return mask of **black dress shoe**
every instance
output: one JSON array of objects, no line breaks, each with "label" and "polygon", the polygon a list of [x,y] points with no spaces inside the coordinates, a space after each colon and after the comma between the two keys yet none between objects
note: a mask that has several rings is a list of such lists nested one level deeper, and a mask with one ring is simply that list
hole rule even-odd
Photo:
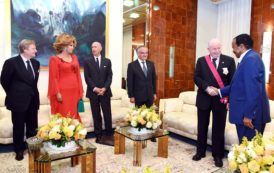
[{"label": "black dress shoe", "polygon": [[23,152],[24,151],[18,151],[20,152],[16,152],[16,157],[14,158],[18,161],[20,161],[24,159]]},{"label": "black dress shoe", "polygon": [[100,144],[111,146],[114,146],[114,137],[112,136],[103,136],[100,142]]},{"label": "black dress shoe", "polygon": [[192,158],[192,160],[197,161],[202,159],[200,158],[204,158],[205,156],[205,154],[196,153]]},{"label": "black dress shoe", "polygon": [[151,142],[156,142],[157,141],[156,138],[151,138]]},{"label": "black dress shoe", "polygon": [[214,157],[214,162],[216,167],[222,167],[223,166],[223,162],[221,158],[219,157]]},{"label": "black dress shoe", "polygon": [[96,138],[95,142],[100,144],[102,139],[102,138],[103,137],[100,136],[96,137]]}]

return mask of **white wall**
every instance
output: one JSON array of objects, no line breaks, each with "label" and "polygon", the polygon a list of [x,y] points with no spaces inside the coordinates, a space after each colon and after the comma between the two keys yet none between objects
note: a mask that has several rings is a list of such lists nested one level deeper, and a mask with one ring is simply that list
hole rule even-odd
[{"label": "white wall", "polygon": [[217,25],[218,9],[217,5],[212,4],[209,0],[198,0],[198,4],[197,21],[197,25],[196,44],[196,59],[207,54],[208,54],[208,52],[207,48],[209,40],[216,37],[217,31]]},{"label": "white wall", "polygon": [[[110,58],[112,62],[113,78],[112,86],[117,87],[121,87],[122,69],[122,42],[123,36],[122,38],[123,30],[123,0],[114,0],[116,1],[109,0],[109,28],[109,48],[108,53]],[[0,70],[2,70],[3,62],[11,56],[10,27],[10,23],[9,6],[7,9],[7,4],[9,4],[9,0],[0,0],[0,11],[2,11],[0,18],[0,57]],[[48,86],[48,70],[41,69],[38,84],[39,89],[43,89],[47,90]],[[83,85],[85,86],[84,78],[82,73],[82,77]],[[4,14],[4,16],[2,12],[7,10]]]},{"label": "white wall", "polygon": [[113,76],[112,85],[114,87],[121,87],[122,71],[122,60],[123,32],[123,0],[109,0],[109,51],[109,58],[111,59],[112,63]]},{"label": "white wall", "polygon": [[124,29],[123,36],[123,61],[122,68],[123,66],[122,73],[122,77],[127,77],[127,71],[128,63],[132,62],[132,27],[130,27],[125,30]]}]

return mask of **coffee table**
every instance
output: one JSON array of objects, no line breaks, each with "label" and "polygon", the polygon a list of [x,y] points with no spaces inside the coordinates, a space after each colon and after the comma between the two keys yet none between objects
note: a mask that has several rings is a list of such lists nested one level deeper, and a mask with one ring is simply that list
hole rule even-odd
[{"label": "coffee table", "polygon": [[31,147],[29,147],[29,173],[50,173],[51,171],[51,162],[64,159],[71,158],[71,166],[75,166],[75,165],[79,164],[79,160],[81,159],[81,172],[84,173],[95,173],[96,171],[96,147],[88,141],[84,141],[84,145],[85,146],[81,145],[74,151],[63,152],[58,154],[53,154],[49,155],[48,153],[44,151],[42,147],[34,149]]},{"label": "coffee table", "polygon": [[138,135],[132,133],[128,131],[130,127],[120,127],[122,128],[117,128],[115,129],[114,140],[114,154],[125,154],[125,138],[127,138],[133,141],[134,148],[133,157],[133,165],[136,166],[141,166],[141,150],[146,147],[146,141],[151,139],[153,138],[157,138],[158,140],[158,157],[168,158],[168,132],[167,130],[159,129],[151,133]]}]

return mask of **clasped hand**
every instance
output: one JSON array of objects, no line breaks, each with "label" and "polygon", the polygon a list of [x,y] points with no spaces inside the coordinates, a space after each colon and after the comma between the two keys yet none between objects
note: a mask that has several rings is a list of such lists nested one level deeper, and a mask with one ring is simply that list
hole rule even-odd
[{"label": "clasped hand", "polygon": [[207,93],[212,96],[215,96],[219,95],[218,90],[218,89],[212,86],[208,86],[206,90]]},{"label": "clasped hand", "polygon": [[97,86],[94,90],[95,94],[96,92],[98,96],[99,95],[103,96],[106,90],[105,88],[97,88]]}]

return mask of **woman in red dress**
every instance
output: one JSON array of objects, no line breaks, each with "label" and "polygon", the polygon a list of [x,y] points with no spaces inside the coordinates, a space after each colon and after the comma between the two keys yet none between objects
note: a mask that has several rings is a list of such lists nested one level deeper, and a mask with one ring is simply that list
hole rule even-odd
[{"label": "woman in red dress", "polygon": [[75,37],[66,33],[63,33],[57,36],[55,43],[54,42],[53,46],[57,53],[57,55],[50,58],[49,67],[49,77],[48,92],[48,96],[50,100],[51,109],[51,113],[54,114],[60,113],[63,117],[70,117],[81,121],[77,108],[78,101],[83,97],[83,88],[80,73],[80,68],[77,56],[73,53],[74,47],[75,49],[77,43]]}]

